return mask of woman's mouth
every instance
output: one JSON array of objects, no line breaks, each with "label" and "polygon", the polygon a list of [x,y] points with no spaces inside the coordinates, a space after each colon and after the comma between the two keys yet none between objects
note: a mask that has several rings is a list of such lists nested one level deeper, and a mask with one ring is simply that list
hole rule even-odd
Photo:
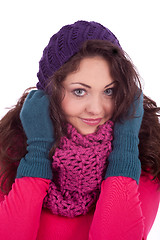
[{"label": "woman's mouth", "polygon": [[90,119],[86,118],[88,119],[81,118],[81,120],[85,123],[89,125],[94,126],[99,124],[102,118],[92,119]]}]

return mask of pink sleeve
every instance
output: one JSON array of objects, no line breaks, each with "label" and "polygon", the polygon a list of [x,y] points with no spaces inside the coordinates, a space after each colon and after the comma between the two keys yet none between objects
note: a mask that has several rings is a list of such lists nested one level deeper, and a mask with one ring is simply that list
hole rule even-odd
[{"label": "pink sleeve", "polygon": [[89,240],[95,240],[99,239],[104,240],[122,240],[120,239],[127,240],[142,240],[144,229],[144,220],[141,207],[141,203],[139,199],[138,186],[135,180],[125,177],[118,176],[120,177],[110,177],[103,181],[101,188],[101,193],[98,201],[96,207],[89,235]]},{"label": "pink sleeve", "polygon": [[153,178],[152,176],[148,174],[147,176],[144,175],[140,177],[139,187],[138,190],[140,194],[139,198],[141,202],[141,208],[143,213],[144,219],[144,239],[147,239],[147,237],[151,229],[157,214],[160,200],[160,186],[158,182],[156,180],[152,181],[150,180]]},{"label": "pink sleeve", "polygon": [[4,199],[0,204],[0,240],[7,240],[11,239],[11,235],[13,240],[15,239],[26,240],[35,240],[37,235],[42,207],[43,200],[49,187],[50,180],[39,178],[24,177],[22,178],[16,179],[9,194]]}]

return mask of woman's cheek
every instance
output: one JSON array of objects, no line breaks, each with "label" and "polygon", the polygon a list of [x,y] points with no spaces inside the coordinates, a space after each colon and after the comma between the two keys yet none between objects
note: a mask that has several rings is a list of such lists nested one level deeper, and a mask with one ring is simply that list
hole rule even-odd
[{"label": "woman's cheek", "polygon": [[111,116],[110,117],[110,119],[113,115],[115,107],[115,103],[113,99],[109,99],[107,103],[106,108],[107,115]]},{"label": "woman's cheek", "polygon": [[62,109],[67,116],[72,116],[77,114],[75,113],[78,113],[80,108],[82,107],[80,103],[77,104],[77,101],[73,100],[70,98],[66,96],[63,100],[62,103]]}]

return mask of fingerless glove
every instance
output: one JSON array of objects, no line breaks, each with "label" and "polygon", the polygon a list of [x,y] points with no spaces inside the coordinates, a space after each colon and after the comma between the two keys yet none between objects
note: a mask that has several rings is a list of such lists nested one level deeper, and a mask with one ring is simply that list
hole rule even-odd
[{"label": "fingerless glove", "polygon": [[139,98],[136,95],[134,102],[131,106],[128,112],[128,117],[133,110],[133,107],[135,107],[135,115],[133,118],[129,118],[123,122],[116,122],[114,126],[114,131],[113,150],[110,155],[108,159],[109,163],[106,174],[106,178],[110,176],[122,176],[129,177],[137,181],[137,183],[139,182],[139,178],[141,173],[141,164],[139,158],[139,151],[138,149],[139,139],[138,137],[141,124],[144,111],[143,108],[143,94],[141,94]]},{"label": "fingerless glove", "polygon": [[47,95],[41,90],[32,90],[28,95],[24,103],[20,113],[20,117],[23,128],[27,137],[27,153],[21,160],[17,170],[17,179],[26,176],[33,177],[37,177],[49,179],[52,179],[52,173],[51,160],[49,160],[49,152],[53,144],[54,140],[54,134],[53,125],[49,113],[49,100]]}]

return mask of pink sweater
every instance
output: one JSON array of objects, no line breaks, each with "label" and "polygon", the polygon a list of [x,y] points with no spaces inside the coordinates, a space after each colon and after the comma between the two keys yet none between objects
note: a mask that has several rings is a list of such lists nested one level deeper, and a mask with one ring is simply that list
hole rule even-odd
[{"label": "pink sweater", "polygon": [[158,184],[150,181],[148,177],[141,176],[139,185],[136,184],[136,181],[130,178],[122,177],[110,177],[103,181],[101,187],[101,192],[95,211],[89,213],[84,216],[70,218],[53,215],[47,210],[42,208],[43,200],[49,187],[50,180],[27,177],[16,179],[10,192],[9,195],[4,197],[1,194],[0,213],[0,239],[4,240],[83,240],[139,240],[146,239],[155,219],[157,213],[160,197],[160,191],[157,190]]}]

